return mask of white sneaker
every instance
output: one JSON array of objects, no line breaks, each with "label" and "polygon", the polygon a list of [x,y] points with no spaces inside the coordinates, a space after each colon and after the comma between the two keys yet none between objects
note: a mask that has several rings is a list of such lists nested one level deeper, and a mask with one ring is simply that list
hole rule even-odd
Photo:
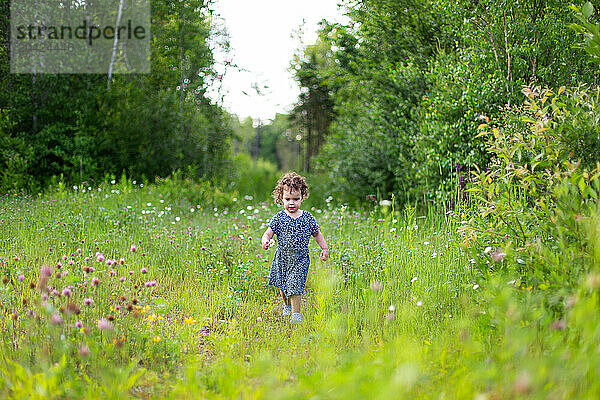
[{"label": "white sneaker", "polygon": [[287,316],[291,315],[292,311],[291,305],[285,305],[284,303],[282,310],[282,314],[283,316]]},{"label": "white sneaker", "polygon": [[293,312],[295,313],[292,313],[290,322],[293,324],[301,324],[303,321],[303,314],[298,312]]}]

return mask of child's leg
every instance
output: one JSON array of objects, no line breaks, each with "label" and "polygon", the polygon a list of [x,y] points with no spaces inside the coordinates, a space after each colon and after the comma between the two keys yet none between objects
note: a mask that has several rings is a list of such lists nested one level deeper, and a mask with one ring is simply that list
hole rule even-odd
[{"label": "child's leg", "polygon": [[301,303],[301,295],[293,295],[289,297],[290,303],[291,301],[292,312],[295,313],[300,313]]},{"label": "child's leg", "polygon": [[283,291],[281,290],[280,290],[282,301],[283,299],[284,304],[289,306],[290,304],[290,298],[286,297]]}]

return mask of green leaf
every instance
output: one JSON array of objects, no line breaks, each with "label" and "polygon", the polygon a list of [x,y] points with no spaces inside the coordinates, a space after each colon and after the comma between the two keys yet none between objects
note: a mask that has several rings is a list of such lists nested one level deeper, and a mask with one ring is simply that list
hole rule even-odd
[{"label": "green leaf", "polygon": [[594,11],[594,7],[593,6],[590,2],[586,2],[583,6],[582,11],[583,15],[587,18],[589,18],[593,15]]}]

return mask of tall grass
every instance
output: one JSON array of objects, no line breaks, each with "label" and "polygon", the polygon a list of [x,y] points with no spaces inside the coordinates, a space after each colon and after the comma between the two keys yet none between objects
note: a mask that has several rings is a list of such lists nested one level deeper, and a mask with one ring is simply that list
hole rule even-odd
[{"label": "tall grass", "polygon": [[[531,344],[532,333],[487,313],[513,308],[512,295],[506,293],[496,305],[493,293],[505,293],[506,283],[482,282],[456,236],[456,224],[434,211],[420,218],[411,210],[351,210],[329,201],[324,209],[311,208],[330,246],[330,261],[320,263],[316,243],[311,244],[311,266],[303,306],[305,324],[293,327],[281,314],[276,291],[266,285],[273,250],[261,250],[259,240],[270,218],[277,210],[273,204],[237,198],[226,207],[192,203],[176,196],[176,185],[143,187],[124,181],[95,188],[61,189],[37,198],[5,196],[1,199],[0,252],[3,281],[0,292],[3,315],[0,366],[0,393],[5,397],[75,397],[98,398],[115,397],[300,398],[350,398],[431,397],[465,398],[530,394],[539,388],[540,398],[552,391],[534,381],[533,371],[514,373],[506,358],[518,353],[513,343]],[[597,386],[585,386],[594,375],[578,375],[577,386],[559,383],[559,393],[597,394]],[[509,344],[501,334],[503,325],[506,332],[519,332],[518,340]],[[44,265],[52,267],[52,274],[45,283],[39,269]],[[538,365],[545,352],[536,350],[530,365]],[[597,365],[597,357],[586,365]]]}]

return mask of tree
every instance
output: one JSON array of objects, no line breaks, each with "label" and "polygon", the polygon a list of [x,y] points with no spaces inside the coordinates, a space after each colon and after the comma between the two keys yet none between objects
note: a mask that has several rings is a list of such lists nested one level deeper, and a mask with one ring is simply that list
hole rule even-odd
[{"label": "tree", "polygon": [[331,42],[328,38],[326,29],[322,29],[317,43],[307,46],[301,53],[296,55],[292,65],[296,80],[300,87],[301,93],[292,113],[293,122],[303,127],[304,133],[303,137],[305,144],[305,157],[304,170],[309,173],[311,169],[311,159],[319,150],[324,143],[329,126],[334,116],[333,103],[331,88],[327,81],[331,60]]}]

